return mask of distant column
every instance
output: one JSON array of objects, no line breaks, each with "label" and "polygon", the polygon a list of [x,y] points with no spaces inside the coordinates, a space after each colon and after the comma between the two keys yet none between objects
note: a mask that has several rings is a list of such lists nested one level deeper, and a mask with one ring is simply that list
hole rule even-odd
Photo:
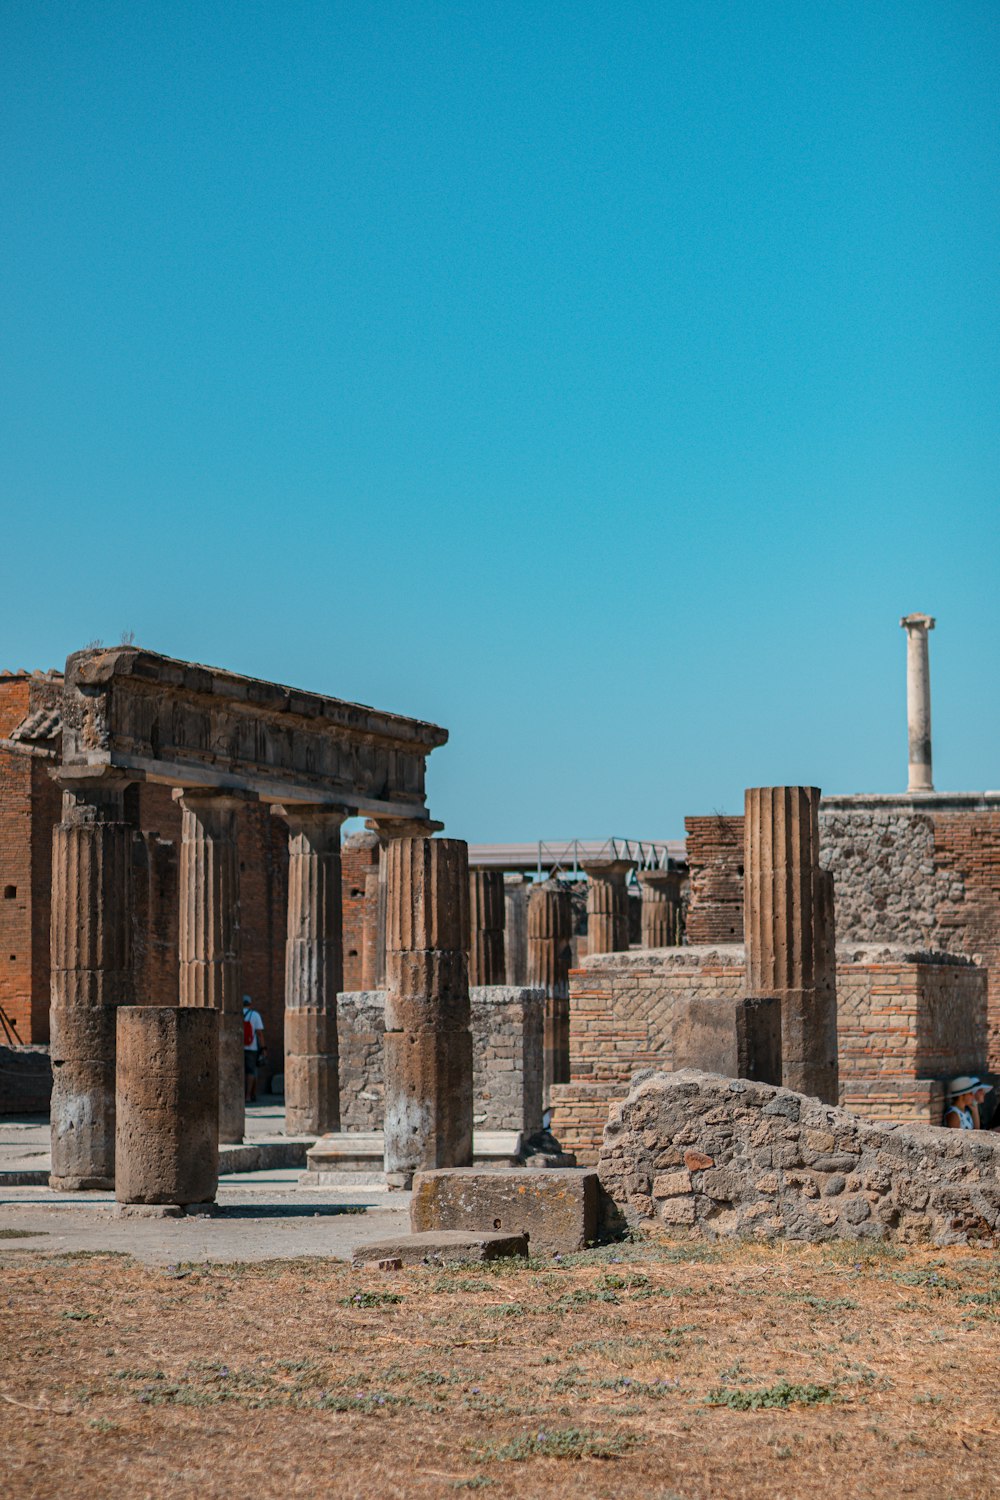
[{"label": "distant column", "polygon": [[613,859],[585,862],[582,867],[588,878],[587,906],[588,918],[587,954],[626,951],[629,947],[627,874],[634,866],[632,861]]},{"label": "distant column", "polygon": [[117,1007],[132,1000],[132,828],[126,820],[123,800],[128,780],[120,775],[109,773],[79,780],[56,776],[63,787],[62,821],[53,829],[51,920],[51,1053],[54,1070],[51,1109],[51,1187],[63,1190],[108,1189],[115,1185],[115,1087]]},{"label": "distant column", "polygon": [[236,837],[236,812],[244,799],[233,794],[186,788],[173,794],[182,808],[182,836],[180,866],[179,992],[180,1005],[216,1010],[219,1017],[219,1138],[224,1143],[242,1142],[245,1124],[242,1001],[239,944],[240,931],[239,868]]},{"label": "distant column", "polygon": [[459,840],[406,837],[391,840],[385,853],[387,908],[387,984],[384,1049],[385,1104],[384,1109],[385,1170],[390,1187],[408,1187],[416,1170],[468,1165],[472,1162],[472,1077],[473,1061],[468,978],[469,882],[466,844]]},{"label": "distant column", "polygon": [[488,869],[472,869],[469,874],[470,904],[469,986],[503,985],[505,981],[505,954],[504,950],[505,918],[503,871]]},{"label": "distant column", "polygon": [[287,1134],[321,1134],[340,1131],[339,1062],[337,1026],[337,996],[343,986],[342,898],[340,829],[349,812],[344,808],[287,805],[278,810],[289,826],[289,863],[287,929],[285,960],[285,1126]]},{"label": "distant column", "polygon": [[674,871],[660,870],[648,870],[637,873],[642,890],[641,917],[642,947],[652,949],[678,945],[680,938],[680,874]]},{"label": "distant column", "polygon": [[523,874],[509,874],[504,877],[505,923],[505,981],[507,985],[523,986],[527,983],[528,965],[528,947],[527,912],[530,884]]},{"label": "distant column", "polygon": [[935,619],[925,614],[915,613],[900,619],[900,624],[907,632],[907,705],[909,760],[908,793],[933,791],[928,631],[935,629]]},{"label": "distant column", "polygon": [[117,1057],[116,1198],[121,1204],[202,1205],[215,1201],[218,1180],[218,1059],[219,1027],[208,1009],[160,1006],[125,1006],[117,1013]]},{"label": "distant column", "polygon": [[748,988],[751,998],[777,997],[781,1003],[782,1081],[786,1088],[838,1104],[837,1024],[832,876],[819,868],[819,790],[810,786],[748,788],[745,797],[745,932]]},{"label": "distant column", "polygon": [[549,880],[532,885],[528,900],[528,985],[545,990],[544,1055],[544,1096],[547,1104],[552,1085],[570,1081],[569,1036],[569,980],[572,922],[570,893],[557,880]]}]

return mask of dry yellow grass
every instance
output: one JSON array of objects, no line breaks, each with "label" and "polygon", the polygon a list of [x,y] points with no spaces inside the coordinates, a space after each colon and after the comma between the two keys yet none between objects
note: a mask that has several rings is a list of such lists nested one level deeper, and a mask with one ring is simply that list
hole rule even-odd
[{"label": "dry yellow grass", "polygon": [[165,1497],[442,1496],[478,1490],[501,1496],[788,1497],[934,1496],[938,1500],[993,1493],[1000,1457],[996,1370],[1000,1272],[995,1256],[968,1250],[890,1253],[852,1247],[621,1246],[529,1269],[510,1266],[355,1273],[342,1264],[317,1260],[151,1269],[112,1255],[45,1259],[0,1244],[0,1413],[3,1417],[0,1492],[6,1500]]}]

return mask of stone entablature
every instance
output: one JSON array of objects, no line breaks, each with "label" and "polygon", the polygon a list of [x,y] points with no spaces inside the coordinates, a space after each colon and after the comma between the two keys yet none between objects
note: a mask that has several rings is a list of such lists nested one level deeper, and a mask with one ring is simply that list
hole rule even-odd
[{"label": "stone entablature", "polygon": [[170,658],[132,647],[77,651],[67,659],[62,702],[64,771],[117,767],[134,777],[176,786],[209,787],[248,792],[272,802],[328,803],[371,815],[425,818],[424,785],[426,755],[447,741],[447,731],[438,726],[356,704]]},{"label": "stone entablature", "polygon": [[605,1227],[628,1226],[714,1240],[729,1237],[806,1240],[869,1239],[936,1244],[1000,1244],[1000,1136],[915,1125],[881,1125],[785,1089],[693,1071],[637,1074],[626,1099],[613,1105],[597,1167],[605,1195]]}]

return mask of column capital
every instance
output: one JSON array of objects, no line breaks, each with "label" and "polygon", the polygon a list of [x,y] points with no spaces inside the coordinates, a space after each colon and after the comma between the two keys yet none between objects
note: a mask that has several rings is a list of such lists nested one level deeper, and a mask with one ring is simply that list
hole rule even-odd
[{"label": "column capital", "polygon": [[582,861],[580,866],[590,879],[615,881],[637,867],[634,861],[625,859],[607,858]]},{"label": "column capital", "polygon": [[124,822],[124,796],[130,785],[135,784],[136,778],[125,771],[109,767],[57,767],[50,770],[50,774],[63,793],[63,822],[83,823]]},{"label": "column capital", "polygon": [[933,630],[937,624],[935,618],[922,613],[916,612],[900,619],[900,626],[910,631],[915,630]]},{"label": "column capital", "polygon": [[342,825],[351,814],[351,810],[345,806],[326,804],[288,804],[271,804],[271,815],[280,818],[286,822],[293,833],[326,833],[339,832]]},{"label": "column capital", "polygon": [[237,788],[198,787],[181,786],[172,790],[172,799],[182,807],[196,813],[203,810],[233,811],[250,803],[255,803],[259,801],[257,794]]},{"label": "column capital", "polygon": [[658,869],[637,870],[637,879],[642,886],[652,891],[667,891],[679,888],[680,880],[680,872],[656,868]]}]

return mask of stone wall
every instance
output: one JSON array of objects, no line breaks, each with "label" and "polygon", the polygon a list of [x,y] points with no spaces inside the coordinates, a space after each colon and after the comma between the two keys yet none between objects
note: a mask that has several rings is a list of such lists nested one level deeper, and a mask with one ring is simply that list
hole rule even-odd
[{"label": "stone wall", "polygon": [[[491,986],[470,988],[473,1053],[474,1122],[477,1129],[535,1131],[541,1126],[543,1070],[544,991],[521,987]],[[385,991],[344,993],[338,996],[338,1019],[342,1129],[346,1131],[376,1131],[382,1128],[384,1100],[383,1050]]]},{"label": "stone wall", "polygon": [[[964,1071],[982,1071],[986,1042],[986,972],[961,956],[908,950],[900,945],[837,945],[838,1038],[841,1104],[871,1118],[938,1121],[944,1108],[941,1080]],[[650,1066],[671,1068],[674,1005],[682,998],[732,1002],[746,993],[741,943],[592,956],[570,975],[570,1082],[552,1088],[553,1129],[563,1145],[587,1165],[595,1161],[610,1101],[623,1095],[634,1071]]]},{"label": "stone wall", "polygon": [[613,1105],[597,1165],[605,1198],[605,1223],[696,1238],[880,1239],[908,1243],[1000,1245],[1000,1136],[929,1127],[880,1125],[784,1089],[692,1071],[637,1074],[626,1099]]},{"label": "stone wall", "polygon": [[685,917],[687,940],[692,945],[739,942],[743,941],[743,895],[744,869],[743,818],[716,814],[709,816],[685,818],[686,853],[689,869],[688,905]]},{"label": "stone wall", "polygon": [[41,1047],[12,1048],[0,1045],[0,1115],[43,1114],[48,1112],[52,1088],[52,1067],[48,1049]]},{"label": "stone wall", "polygon": [[378,837],[371,833],[353,833],[344,839],[342,849],[342,923],[343,945],[343,988],[345,992],[357,992],[363,989],[366,977],[374,974],[374,952],[365,952],[366,942],[374,948],[374,910],[377,906],[377,880],[379,857]]}]

